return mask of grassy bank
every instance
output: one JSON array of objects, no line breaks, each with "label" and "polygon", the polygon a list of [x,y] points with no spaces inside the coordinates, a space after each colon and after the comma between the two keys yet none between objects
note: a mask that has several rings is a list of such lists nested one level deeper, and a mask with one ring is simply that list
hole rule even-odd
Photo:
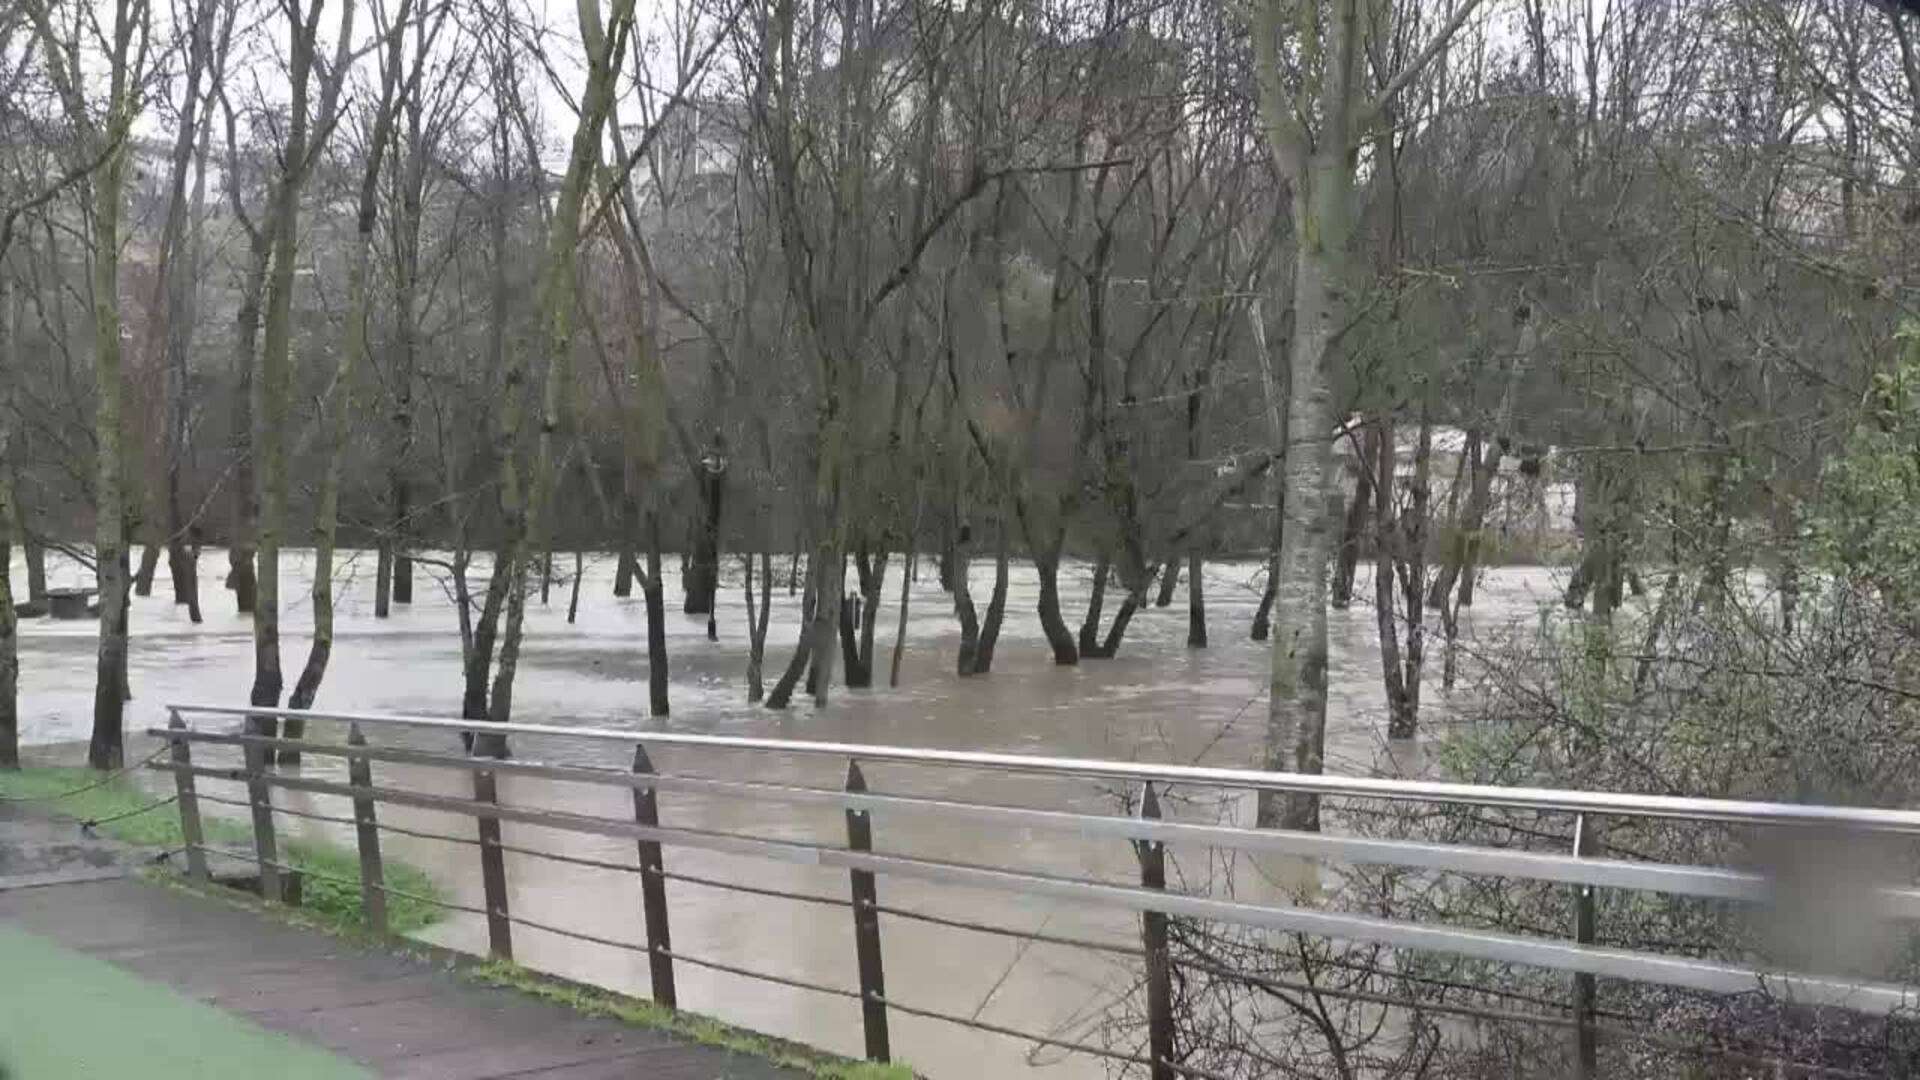
[{"label": "grassy bank", "polygon": [[563,1005],[581,1014],[611,1017],[638,1026],[668,1031],[698,1043],[768,1060],[780,1066],[803,1071],[819,1080],[914,1080],[914,1073],[906,1065],[851,1061],[794,1043],[741,1029],[699,1014],[666,1009],[654,1003],[546,976],[520,967],[495,961],[463,969],[462,976],[481,984],[510,988],[533,997]]},{"label": "grassy bank", "polygon": [[[152,791],[142,789],[127,775],[95,787],[103,775],[87,768],[40,766],[0,772],[0,798],[37,812],[82,824],[95,821],[100,835],[138,846],[174,851],[184,844],[177,807]],[[303,870],[302,908],[319,920],[347,927],[364,926],[364,912],[358,887],[359,863],[355,851],[325,842],[301,840],[282,843],[282,860]],[[438,921],[442,908],[393,894],[387,903],[390,929],[404,934]],[[203,829],[208,846],[251,852],[251,826],[203,813]],[[384,860],[385,882],[398,891],[437,900],[440,894],[426,873],[389,857]]]}]

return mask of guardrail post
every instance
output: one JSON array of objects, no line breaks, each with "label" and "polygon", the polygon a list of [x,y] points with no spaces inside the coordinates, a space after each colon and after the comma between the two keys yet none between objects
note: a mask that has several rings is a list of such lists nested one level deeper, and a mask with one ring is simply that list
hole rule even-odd
[{"label": "guardrail post", "polygon": [[[637,846],[652,994],[655,1002],[670,1009],[677,1009],[677,997],[671,953],[671,943],[661,843],[641,838]],[[656,788],[636,785],[633,789],[635,822],[642,827],[655,828],[659,826]],[[632,766],[632,773],[650,775],[655,772],[643,745],[636,745]]]},{"label": "guardrail post", "polygon": [[[277,846],[271,803],[271,790],[265,775],[274,760],[274,749],[250,741],[245,746],[243,752],[260,893],[263,900],[276,903],[283,901],[282,880],[278,865]],[[247,724],[248,734],[261,738],[273,738],[272,719],[250,717]]]},{"label": "guardrail post", "polygon": [[[368,929],[377,934],[385,935],[389,929],[385,898],[383,868],[375,806],[372,796],[353,798],[354,816],[356,827],[363,909]],[[349,756],[349,784],[358,789],[371,788],[371,761],[363,756]],[[350,747],[365,747],[366,740],[358,723],[350,723],[347,742]]]},{"label": "guardrail post", "polygon": [[178,734],[171,741],[171,753],[183,839],[189,875],[191,879],[204,884],[210,880],[204,845],[204,837],[191,767],[190,742],[185,738],[186,726],[178,710],[170,710],[169,730]]},{"label": "guardrail post", "polygon": [[[1596,980],[1591,973],[1575,973],[1573,983],[1573,1007],[1576,1023],[1576,1076],[1581,1080],[1591,1080],[1597,1074],[1597,1034],[1594,1024],[1596,1000]],[[1574,939],[1578,944],[1592,945],[1596,937],[1594,886],[1582,884],[1575,887]],[[1594,853],[1598,846],[1595,822],[1583,813],[1575,817],[1574,851],[1575,857],[1585,857]]]},{"label": "guardrail post", "polygon": [[[875,876],[872,871],[850,870],[851,888],[866,1054],[872,1062],[890,1061],[890,1051]],[[868,810],[850,808],[845,812],[849,851],[864,852],[872,851],[871,815]],[[857,761],[850,761],[845,788],[849,792],[864,792],[869,789]]]},{"label": "guardrail post", "polygon": [[[1152,1080],[1174,1080],[1176,1074],[1173,1067],[1175,1023],[1173,1012],[1171,966],[1167,916],[1164,912],[1146,911],[1142,913],[1142,937],[1144,950],[1147,1000],[1148,1037],[1151,1060],[1150,1073]],[[1140,864],[1142,887],[1163,892],[1166,887],[1165,848],[1161,841],[1135,840],[1133,845]],[[1144,785],[1139,816],[1145,820],[1158,820],[1162,816],[1159,800],[1151,781]]]},{"label": "guardrail post", "polygon": [[[493,958],[511,961],[513,956],[510,914],[502,840],[501,823],[499,817],[479,816],[477,820],[485,910],[487,915],[490,954]],[[497,776],[493,770],[481,769],[473,773],[474,801],[487,804],[497,804]],[[472,744],[477,756],[498,757],[498,753],[488,753],[504,746],[504,741],[477,735]]]}]

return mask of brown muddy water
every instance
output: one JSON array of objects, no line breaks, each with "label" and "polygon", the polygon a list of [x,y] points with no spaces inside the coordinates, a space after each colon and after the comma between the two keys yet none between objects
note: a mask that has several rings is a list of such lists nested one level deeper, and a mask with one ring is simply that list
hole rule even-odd
[{"label": "brown muddy water", "polygon": [[[1008,612],[992,675],[961,680],[951,670],[959,636],[949,601],[926,565],[913,588],[900,687],[836,692],[825,712],[803,702],[781,713],[745,704],[746,616],[737,561],[729,566],[718,617],[719,642],[705,641],[704,618],[678,614],[679,583],[668,573],[673,716],[647,718],[643,602],[611,597],[612,560],[589,559],[577,625],[565,623],[567,584],[556,582],[551,605],[531,608],[515,698],[516,718],[526,722],[1237,766],[1259,762],[1268,650],[1246,635],[1260,587],[1259,565],[1219,563],[1206,567],[1212,648],[1188,649],[1185,585],[1172,606],[1138,615],[1117,658],[1055,668],[1033,612],[1037,587],[1029,566],[1014,567]],[[1129,1036],[1105,1037],[1101,1025],[1138,976],[1127,958],[886,918],[882,925],[888,997],[905,1004],[1061,1039],[1134,1049]],[[381,622],[371,617],[372,554],[341,556],[338,638],[321,708],[450,716],[460,703],[459,641],[447,588],[429,576],[416,581],[416,604]],[[668,885],[674,948],[693,957],[848,989],[856,986],[851,914],[845,909],[728,892],[677,881]],[[164,722],[164,702],[243,703],[251,675],[251,629],[219,588],[225,553],[209,553],[201,562],[208,621],[194,628],[172,604],[164,576],[134,610],[130,730]],[[885,814],[875,817],[876,850],[1123,883],[1138,871],[1125,842]],[[1419,773],[1424,746],[1386,744],[1374,611],[1333,612],[1328,771]],[[857,1003],[680,964],[676,971],[681,1007],[855,1056],[862,1047]],[[622,942],[644,939],[636,876],[508,854],[509,901],[516,916]],[[85,739],[90,716],[94,638],[91,624],[34,621],[22,624],[22,737],[31,745]],[[894,1055],[937,1080],[1022,1075],[1074,1078],[1106,1075],[1098,1060],[896,1012],[891,1018]],[[1132,944],[1138,920],[1104,909],[883,877],[879,896],[885,905],[1072,938]],[[1125,794],[1107,785],[878,764],[866,772],[875,791],[1093,812],[1120,812]],[[662,792],[662,824],[808,842],[844,844],[845,821],[838,811],[706,794]],[[516,926],[516,959],[530,967],[646,997],[649,990],[646,956]],[[659,771],[832,787],[843,782],[844,761],[670,748],[653,753]],[[847,896],[845,873],[670,847],[668,871],[835,898]],[[1484,642],[1554,602],[1559,574],[1543,568],[1491,571],[1463,634]],[[482,897],[475,848],[388,833],[384,850],[429,872],[453,901],[478,906]],[[630,818],[626,791],[503,776],[501,802]],[[507,845],[631,864],[631,843],[506,823]],[[310,553],[289,553],[283,664],[294,673],[304,659]],[[618,746],[554,739],[516,741],[516,756],[626,768],[628,754]],[[466,797],[465,774],[376,764],[377,783]],[[781,560],[769,644],[769,683],[794,642],[799,603],[787,595]],[[421,936],[458,950],[485,952],[486,927],[479,917],[456,913]],[[410,808],[382,807],[383,822],[470,837],[472,821]],[[898,609],[897,562],[879,624],[876,668],[883,683]],[[1250,805],[1195,802],[1173,812],[1207,820],[1250,817]],[[284,806],[344,817],[339,799],[280,791]],[[1076,624],[1089,575],[1082,566],[1063,573],[1068,619]],[[352,837],[338,826],[283,818],[285,833]],[[1206,853],[1174,851],[1175,874],[1205,875]],[[309,776],[345,777],[339,760],[309,759]],[[974,566],[975,600],[985,605],[991,563]],[[54,584],[81,583],[77,567],[55,565]],[[409,741],[450,750],[454,740],[415,734]],[[1445,706],[1437,685],[1428,691],[1436,716]]]}]

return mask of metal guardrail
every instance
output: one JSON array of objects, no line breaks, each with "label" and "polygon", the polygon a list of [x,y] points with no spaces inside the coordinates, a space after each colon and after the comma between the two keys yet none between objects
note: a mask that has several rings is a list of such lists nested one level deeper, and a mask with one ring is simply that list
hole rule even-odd
[{"label": "metal guardrail", "polygon": [[[1601,817],[1635,817],[1920,836],[1920,811],[1545,790],[819,742],[223,706],[173,705],[169,727],[148,732],[171,743],[170,760],[150,766],[174,774],[191,875],[208,877],[198,802],[234,802],[196,793],[196,777],[245,782],[255,849],[263,895],[278,899],[284,863],[277,854],[274,816],[322,817],[272,805],[272,788],[350,799],[354,817],[322,819],[355,827],[365,908],[371,927],[385,931],[385,896],[379,841],[384,830],[479,847],[485,908],[448,905],[487,918],[491,953],[511,959],[514,924],[648,955],[654,998],[675,1007],[674,964],[686,963],[860,1001],[868,1057],[890,1058],[889,1011],[929,1017],[1144,1066],[1155,1079],[1213,1075],[1174,1058],[1167,918],[1181,917],[1561,971],[1574,976],[1574,1017],[1536,1019],[1575,1028],[1578,1066],[1590,1076],[1597,1030],[1593,979],[1603,977],[1723,994],[1763,992],[1792,1001],[1888,1015],[1920,1004],[1914,988],[1594,945],[1594,888],[1616,888],[1740,902],[1764,901],[1771,893],[1767,878],[1740,870],[1594,856],[1593,825]],[[1140,956],[1145,963],[1149,1055],[1125,1054],[910,1006],[886,996],[880,931],[880,915]],[[1169,843],[1566,884],[1576,887],[1575,928],[1567,940],[1186,894],[1167,890],[1164,847]],[[1575,819],[1575,850],[1564,856],[1487,847],[1172,822],[1160,818],[1158,791],[1170,784],[1568,813]],[[671,942],[666,880],[852,909],[858,991],[726,965],[677,952]],[[872,851],[873,816],[928,813],[941,819],[1131,841],[1140,865],[1140,886],[1122,885]],[[1139,950],[1011,930],[884,906],[878,899],[878,879],[892,877],[1050,898],[1137,913],[1143,926]],[[641,877],[646,942],[619,942],[514,916],[508,905],[504,855],[508,852],[635,873]],[[861,765],[879,762],[1139,783],[1141,813],[1128,817],[885,794],[869,790]],[[691,792],[843,809],[848,842],[838,846],[660,825],[657,800],[662,792]],[[658,773],[646,749],[668,746],[844,759],[848,777],[842,789]],[[396,729],[482,736],[474,744],[525,736],[609,743],[632,749],[632,767],[624,770],[368,744],[365,732]],[[666,870],[666,848],[686,848],[847,870],[852,893],[848,900],[698,878]],[[631,789],[635,811],[629,819],[502,804],[496,778],[504,774]],[[619,864],[515,847],[502,842],[503,821],[634,840],[637,864]],[[186,718],[296,718],[348,724],[346,745],[242,731],[194,730]],[[461,770],[474,778],[470,800],[374,785],[371,766],[381,762]],[[477,838],[422,833],[379,822],[379,803],[459,813],[477,820]],[[348,784],[277,772],[271,762],[284,751],[347,758]],[[1889,916],[1920,920],[1920,888],[1884,888],[1874,898]],[[239,747],[246,763],[238,771],[194,764],[195,744]]]}]

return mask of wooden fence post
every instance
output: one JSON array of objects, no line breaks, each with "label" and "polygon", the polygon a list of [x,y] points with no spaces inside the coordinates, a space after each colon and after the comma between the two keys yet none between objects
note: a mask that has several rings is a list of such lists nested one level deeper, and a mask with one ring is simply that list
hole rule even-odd
[{"label": "wooden fence post", "polygon": [[[1144,947],[1149,1051],[1152,1061],[1149,1074],[1153,1080],[1174,1080],[1175,1029],[1167,914],[1156,911],[1143,911],[1142,916],[1142,938]],[[1133,843],[1140,865],[1142,887],[1163,892],[1166,887],[1165,851],[1163,842],[1136,839]],[[1152,782],[1144,784],[1139,816],[1144,820],[1158,820],[1162,816],[1159,801]]]},{"label": "wooden fence post", "polygon": [[[677,1000],[671,951],[671,940],[661,844],[656,841],[641,839],[637,843],[645,926],[653,1001],[665,1007],[676,1010]],[[650,828],[659,827],[656,789],[651,786],[635,786],[633,790],[634,815],[637,825]],[[632,767],[634,774],[652,775],[655,771],[643,746],[636,744]]]},{"label": "wooden fence post", "polygon": [[[374,800],[370,796],[353,798],[354,816],[356,827],[363,909],[368,929],[377,934],[385,935],[389,929],[380,841]],[[350,756],[349,761],[349,782],[355,789],[371,788],[371,761],[363,756]],[[366,739],[358,724],[351,723],[347,740],[349,747],[365,747]]]},{"label": "wooden fence post", "polygon": [[[1576,1076],[1581,1080],[1590,1080],[1597,1075],[1597,1033],[1593,1024],[1597,997],[1595,976],[1587,973],[1575,973],[1573,981],[1573,1007],[1576,1023]],[[1592,945],[1596,938],[1594,886],[1578,884],[1575,888],[1574,938],[1578,944]],[[1594,853],[1598,846],[1595,822],[1585,814],[1578,814],[1575,820],[1574,855],[1584,858]]]},{"label": "wooden fence post", "polygon": [[[498,817],[478,816],[477,821],[480,849],[484,903],[487,915],[490,956],[496,959],[511,961],[513,956],[510,914],[502,840],[501,822]],[[486,804],[497,804],[497,777],[493,770],[476,770],[473,774],[474,801]],[[475,737],[472,744],[477,756],[499,757],[505,740],[482,736]]]},{"label": "wooden fence post", "polygon": [[[263,900],[278,903],[284,899],[282,876],[280,872],[271,800],[271,790],[264,775],[274,760],[274,749],[249,741],[243,751],[260,891]],[[260,738],[273,738],[275,729],[271,717],[264,721],[248,718],[248,733]]]},{"label": "wooden fence post", "polygon": [[195,780],[190,771],[192,766],[190,744],[185,737],[186,725],[177,710],[170,710],[169,730],[178,734],[172,739],[171,752],[182,831],[189,876],[193,880],[204,884],[210,880],[204,845],[204,837],[196,795]]},{"label": "wooden fence post", "polygon": [[[890,1061],[890,1050],[875,875],[871,871],[850,870],[851,889],[866,1055],[875,1062]],[[845,812],[849,851],[872,852],[871,816],[867,810],[850,808]],[[845,789],[855,793],[867,791],[867,785],[857,761],[850,761]]]}]

